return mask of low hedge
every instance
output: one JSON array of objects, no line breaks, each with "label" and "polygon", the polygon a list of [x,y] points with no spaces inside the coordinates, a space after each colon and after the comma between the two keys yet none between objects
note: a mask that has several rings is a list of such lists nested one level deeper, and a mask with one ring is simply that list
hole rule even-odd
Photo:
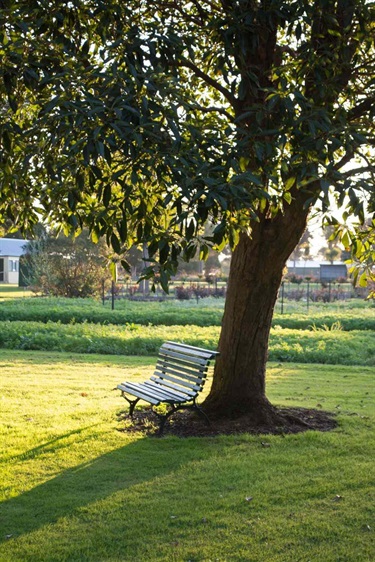
[{"label": "low hedge", "polygon": [[[88,323],[68,325],[58,323],[12,322],[2,322],[2,329],[0,333],[0,347],[11,349],[62,351],[68,352],[131,355],[155,355],[163,341],[170,339],[193,345],[214,349],[217,347],[220,327],[174,326],[143,326],[131,324],[121,327],[113,325],[102,326]],[[276,328],[271,331],[269,354],[269,360],[283,362],[324,363],[350,365],[375,365],[375,339],[372,333],[357,331],[348,332],[340,331],[313,331]]]},{"label": "low hedge", "polygon": [[[206,303],[202,301],[197,305],[193,303],[169,301],[165,302],[138,302],[124,301],[116,302],[115,310],[111,310],[109,303],[104,306],[100,303],[91,299],[24,298],[7,302],[0,302],[0,321],[15,321],[60,322],[64,324],[84,323],[109,324],[119,325],[130,324],[157,325],[172,326],[177,325],[184,326],[193,324],[197,326],[220,326],[223,313],[224,301],[218,301]],[[284,328],[297,329],[330,328],[339,321],[341,329],[345,331],[358,330],[375,330],[375,307],[369,303],[367,308],[338,310],[332,307],[322,311],[312,311],[308,314],[295,313],[287,314],[274,313],[273,326]]]}]

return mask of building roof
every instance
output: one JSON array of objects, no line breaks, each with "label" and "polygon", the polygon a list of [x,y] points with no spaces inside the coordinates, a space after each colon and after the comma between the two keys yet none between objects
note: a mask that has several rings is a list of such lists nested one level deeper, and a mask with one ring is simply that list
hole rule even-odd
[{"label": "building roof", "polygon": [[24,252],[24,247],[28,242],[29,240],[19,239],[0,238],[0,257],[9,256],[13,257],[17,257],[21,256]]},{"label": "building roof", "polygon": [[320,266],[320,262],[311,260],[295,260],[297,261],[292,260],[288,260],[287,263],[287,267],[292,268],[296,267],[297,268],[319,268]]},{"label": "building roof", "polygon": [[327,261],[303,260],[299,260],[294,262],[294,260],[288,260],[287,263],[287,267],[292,268],[296,267],[297,268],[320,268],[320,266],[334,265],[335,266],[341,265],[345,265],[345,263],[341,261],[335,261],[332,263]]}]

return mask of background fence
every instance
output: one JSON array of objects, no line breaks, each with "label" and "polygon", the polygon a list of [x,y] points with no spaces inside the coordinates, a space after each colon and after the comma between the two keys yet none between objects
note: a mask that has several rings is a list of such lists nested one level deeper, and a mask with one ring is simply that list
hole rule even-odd
[{"label": "background fence", "polygon": [[[209,281],[201,279],[175,281],[171,283],[169,295],[165,294],[161,288],[157,285],[155,293],[150,292],[147,285],[128,281],[123,283],[113,284],[112,290],[102,294],[103,301],[111,298],[114,306],[115,299],[146,300],[164,300],[175,299],[183,301],[194,300],[199,301],[208,297],[215,298],[225,298],[227,287],[227,281],[215,278]],[[282,313],[295,309],[298,303],[298,310],[304,309],[309,310],[312,306],[323,303],[330,303],[344,301],[354,298],[366,298],[368,292],[366,288],[354,289],[351,283],[330,281],[322,283],[305,281],[296,283],[284,280],[280,288],[277,304],[278,311]]]}]

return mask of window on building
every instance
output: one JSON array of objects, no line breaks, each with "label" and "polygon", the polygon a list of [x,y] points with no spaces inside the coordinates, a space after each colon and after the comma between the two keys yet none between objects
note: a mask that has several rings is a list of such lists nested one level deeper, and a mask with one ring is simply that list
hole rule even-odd
[{"label": "window on building", "polygon": [[18,270],[18,261],[16,260],[9,260],[9,271],[12,272],[17,272]]}]

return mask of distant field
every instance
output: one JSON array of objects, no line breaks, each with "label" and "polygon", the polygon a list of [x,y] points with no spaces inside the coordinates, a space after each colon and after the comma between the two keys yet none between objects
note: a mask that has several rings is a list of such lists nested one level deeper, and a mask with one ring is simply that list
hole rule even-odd
[{"label": "distant field", "polygon": [[[138,302],[126,300],[116,301],[115,310],[111,310],[111,304],[107,302],[103,305],[99,300],[87,299],[39,298],[32,298],[0,300],[0,321],[18,321],[59,322],[66,324],[87,322],[91,323],[108,324],[176,325],[220,326],[224,309],[224,300],[211,298],[198,301],[179,301],[171,300],[160,302]],[[325,304],[307,312],[291,313],[280,314],[276,308],[273,324],[284,328],[299,329],[307,329],[313,327],[330,327],[339,320],[342,330],[375,330],[375,303],[356,299],[349,302]]]}]

